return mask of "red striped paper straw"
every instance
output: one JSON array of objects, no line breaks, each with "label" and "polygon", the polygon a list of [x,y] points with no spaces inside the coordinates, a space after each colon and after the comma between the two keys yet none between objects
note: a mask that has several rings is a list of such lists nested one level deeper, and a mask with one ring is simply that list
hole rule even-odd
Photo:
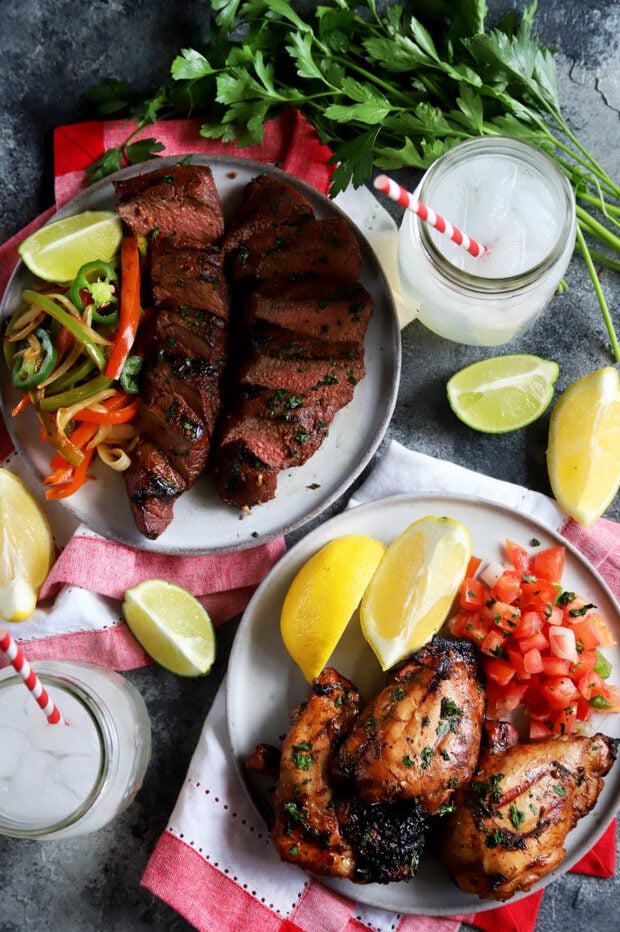
[{"label": "red striped paper straw", "polygon": [[6,656],[8,660],[21,678],[46,716],[49,724],[59,724],[63,723],[62,715],[50,696],[33,670],[15,641],[5,629],[0,628],[0,649]]},{"label": "red striped paper straw", "polygon": [[448,236],[453,242],[467,250],[468,253],[474,257],[480,257],[489,252],[488,247],[482,245],[456,227],[424,203],[418,200],[409,192],[392,179],[385,175],[379,175],[374,182],[374,187],[402,206],[416,214],[421,220],[428,223],[440,232]]}]

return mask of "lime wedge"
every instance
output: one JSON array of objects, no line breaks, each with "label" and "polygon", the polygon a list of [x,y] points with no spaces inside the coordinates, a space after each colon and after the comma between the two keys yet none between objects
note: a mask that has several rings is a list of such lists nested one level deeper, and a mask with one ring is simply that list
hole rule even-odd
[{"label": "lime wedge", "polygon": [[19,256],[30,271],[45,281],[60,282],[72,281],[82,265],[97,258],[108,262],[117,252],[122,238],[122,226],[120,218],[112,211],[86,211],[48,224],[35,232],[22,243],[18,250]]},{"label": "lime wedge", "polygon": [[521,428],[533,422],[546,410],[553,396],[553,387],[559,373],[558,364],[533,355],[520,354],[489,358],[473,364],[454,374],[447,384],[448,400],[454,412],[460,420],[473,429],[489,433],[504,433]]},{"label": "lime wedge", "polygon": [[145,651],[159,664],[174,673],[190,677],[200,676],[208,673],[215,659],[215,635],[210,618],[198,600],[186,590],[176,585],[160,579],[152,579],[144,582],[126,592],[122,607],[123,614],[130,629]]},{"label": "lime wedge", "polygon": [[620,377],[613,367],[605,367],[572,383],[559,398],[551,415],[547,456],[548,473],[553,494],[565,512],[582,524],[589,525],[602,515],[617,493],[620,482]]}]

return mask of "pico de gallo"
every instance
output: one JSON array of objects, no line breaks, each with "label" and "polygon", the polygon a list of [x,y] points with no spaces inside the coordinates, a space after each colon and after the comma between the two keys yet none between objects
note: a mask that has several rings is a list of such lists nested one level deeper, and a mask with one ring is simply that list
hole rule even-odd
[{"label": "pico de gallo", "polygon": [[620,712],[620,687],[607,682],[613,669],[601,649],[616,643],[607,620],[594,605],[562,586],[566,549],[560,545],[532,553],[515,542],[506,540],[506,564],[492,563],[478,573],[481,561],[473,557],[459,593],[459,611],[449,624],[452,635],[470,640],[480,648],[488,698],[487,716],[499,720],[521,706],[529,721],[529,737],[533,739],[573,733],[578,722],[586,722],[594,712]]}]

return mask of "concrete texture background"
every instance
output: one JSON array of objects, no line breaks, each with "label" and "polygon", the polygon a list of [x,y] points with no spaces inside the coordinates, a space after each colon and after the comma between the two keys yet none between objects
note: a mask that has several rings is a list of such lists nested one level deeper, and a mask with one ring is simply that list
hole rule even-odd
[{"label": "concrete texture background", "polygon": [[[158,0],[93,0],[88,4],[59,0],[1,0],[0,63],[0,240],[12,234],[52,202],[52,128],[93,116],[79,93],[109,74],[125,79],[145,92],[157,85],[178,48],[198,43],[202,11],[198,0],[169,3]],[[0,932],[63,930],[67,932],[136,932],[148,929],[188,930],[188,923],[138,885],[141,873],[173,806],[205,716],[224,672],[236,625],[231,624],[218,631],[219,656],[214,671],[206,680],[186,681],[153,666],[129,674],[149,705],[154,731],[153,759],[143,788],[133,806],[106,830],[71,842],[37,844],[0,838]],[[548,493],[544,456],[548,424],[548,414],[526,430],[503,436],[488,436],[467,430],[451,413],[445,397],[445,382],[458,368],[489,355],[488,351],[448,343],[413,323],[403,334],[403,377],[397,406],[388,435],[408,446]],[[536,23],[544,42],[560,50],[558,58],[563,108],[571,123],[613,177],[620,177],[620,4],[607,0],[584,4],[578,0],[541,1]],[[612,362],[600,313],[583,264],[575,258],[568,271],[569,292],[557,298],[528,335],[509,347],[509,352],[531,352],[560,362],[559,392],[580,376]],[[617,931],[620,879],[602,881],[568,874],[546,890],[537,925],[538,932],[590,927],[605,932]],[[605,272],[603,280],[617,327],[620,277]],[[492,2],[493,15],[508,10],[510,2]],[[617,500],[606,515],[618,519],[620,508]]]}]

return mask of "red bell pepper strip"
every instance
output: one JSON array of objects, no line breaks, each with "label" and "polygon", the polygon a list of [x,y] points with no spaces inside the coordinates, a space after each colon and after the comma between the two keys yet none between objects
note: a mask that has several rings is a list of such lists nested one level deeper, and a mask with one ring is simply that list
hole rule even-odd
[{"label": "red bell pepper strip", "polygon": [[119,409],[117,404],[112,411],[112,407],[106,403],[102,405],[108,409],[105,413],[84,409],[75,415],[75,421],[85,422],[93,424],[119,424],[131,421],[136,414],[141,404],[141,398],[134,398],[131,403]]},{"label": "red bell pepper strip", "polygon": [[46,500],[56,500],[66,498],[73,494],[83,485],[87,478],[86,473],[92,459],[94,453],[94,449],[86,449],[81,463],[75,468],[72,478],[68,482],[64,481],[47,489],[45,493]]},{"label": "red bell pepper strip", "polygon": [[136,236],[124,236],[121,246],[121,276],[120,319],[115,341],[104,373],[111,379],[118,379],[136,337],[140,316],[140,272],[139,253]]}]

